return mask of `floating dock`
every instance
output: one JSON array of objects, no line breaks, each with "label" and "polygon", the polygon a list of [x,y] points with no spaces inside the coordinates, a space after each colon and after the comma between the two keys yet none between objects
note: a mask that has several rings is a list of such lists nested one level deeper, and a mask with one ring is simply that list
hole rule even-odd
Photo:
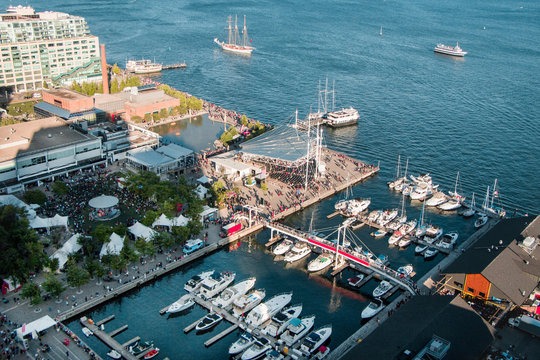
[{"label": "floating dock", "polygon": [[181,68],[187,68],[187,64],[184,62],[182,63],[180,63],[168,65],[164,65],[162,66],[162,70],[176,69]]},{"label": "floating dock", "polygon": [[[137,357],[132,354],[119,343],[109,334],[99,328],[96,324],[103,324],[103,320],[94,324],[89,322],[87,317],[83,316],[80,320],[81,324],[85,326],[91,330],[94,334],[97,337],[109,347],[119,353],[124,359],[129,360],[137,360]],[[113,318],[109,317],[105,320],[109,321]]]}]

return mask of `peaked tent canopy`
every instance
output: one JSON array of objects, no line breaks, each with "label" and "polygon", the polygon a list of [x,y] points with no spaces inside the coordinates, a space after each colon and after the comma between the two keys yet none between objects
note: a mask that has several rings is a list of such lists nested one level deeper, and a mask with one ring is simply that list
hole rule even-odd
[{"label": "peaked tent canopy", "polygon": [[204,175],[202,176],[201,177],[197,179],[197,183],[198,182],[202,184],[212,183],[211,179]]},{"label": "peaked tent canopy", "polygon": [[21,207],[25,209],[27,213],[27,218],[31,219],[36,217],[36,212],[32,207],[13,195],[0,195],[0,206],[11,205],[18,207]]},{"label": "peaked tent canopy", "polygon": [[60,249],[55,252],[50,258],[57,258],[59,262],[59,269],[62,269],[66,263],[69,255],[78,252],[83,246],[78,243],[78,239],[82,235],[77,233],[73,235],[70,239],[68,239]]},{"label": "peaked tent canopy", "polygon": [[152,224],[152,227],[159,226],[165,226],[169,228],[173,226],[173,220],[169,219],[165,214],[161,214],[161,216],[156,219]]},{"label": "peaked tent canopy", "polygon": [[190,220],[189,218],[182,216],[184,215],[179,215],[178,217],[174,218],[173,219],[173,226],[187,226],[187,225]]},{"label": "peaked tent canopy", "polygon": [[153,237],[158,233],[152,229],[151,228],[144,225],[137,221],[136,223],[128,228],[128,231],[136,238],[143,238],[147,242],[153,239]]},{"label": "peaked tent canopy", "polygon": [[103,244],[103,245],[100,252],[100,258],[104,256],[105,255],[119,255],[124,245],[124,238],[126,237],[121,237],[115,233],[113,232],[110,237],[108,242]]},{"label": "peaked tent canopy", "polygon": [[51,327],[56,325],[57,322],[52,319],[49,315],[46,315],[36,320],[24,325],[16,330],[17,336],[21,341],[25,336],[32,334],[32,338],[37,338],[37,334]]},{"label": "peaked tent canopy", "polygon": [[208,191],[208,189],[202,185],[198,185],[197,189],[196,187],[196,192],[198,195],[200,199],[204,199]]}]

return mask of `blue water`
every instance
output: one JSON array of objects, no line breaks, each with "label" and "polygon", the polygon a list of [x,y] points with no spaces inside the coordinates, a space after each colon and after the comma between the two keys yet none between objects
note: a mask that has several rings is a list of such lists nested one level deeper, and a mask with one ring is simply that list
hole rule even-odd
[{"label": "blue water", "polygon": [[[474,190],[480,203],[488,186],[498,179],[501,203],[512,213],[540,214],[540,198],[538,174],[540,151],[540,75],[538,40],[540,36],[540,3],[533,1],[499,1],[459,0],[448,2],[421,0],[405,1],[299,1],[114,1],[38,0],[31,4],[38,10],[58,10],[85,17],[93,34],[107,45],[107,62],[123,65],[126,58],[153,58],[165,64],[187,61],[188,69],[165,71],[158,80],[224,107],[236,110],[263,122],[276,125],[286,122],[297,108],[302,116],[317,105],[317,87],[320,80],[335,80],[336,106],[355,106],[362,116],[358,126],[326,131],[326,144],[359,159],[382,164],[379,175],[355,187],[355,194],[372,198],[374,208],[398,206],[401,197],[388,191],[385,184],[394,174],[398,155],[410,158],[409,172],[427,171],[447,190],[453,187],[456,174],[460,170],[462,190],[469,196]],[[234,253],[218,252],[199,265],[162,280],[132,296],[98,309],[96,318],[118,312],[118,324],[129,321],[131,330],[120,336],[139,334],[153,338],[172,360],[180,349],[188,351],[188,358],[223,357],[234,335],[206,350],[201,344],[209,336],[183,335],[182,328],[203,313],[196,308],[186,317],[158,320],[157,309],[179,297],[177,286],[193,273],[214,266],[256,276],[271,294],[295,288],[294,302],[304,301],[305,313],[316,312],[318,326],[328,321],[336,324],[332,341],[333,347],[360,325],[359,314],[366,301],[328,288],[329,278],[318,282],[300,269],[285,269],[258,246],[244,244]],[[226,38],[225,21],[229,14],[247,15],[248,31],[256,49],[250,58],[223,53],[212,41],[214,37]],[[362,229],[355,233],[377,253],[386,252],[394,265],[412,262],[421,276],[432,264],[412,255],[413,250],[388,249],[384,241],[370,238],[368,229]],[[290,224],[307,228],[313,210],[315,228],[337,225],[339,219],[325,220],[334,200],[328,200],[288,219]],[[429,212],[427,218],[449,229],[458,229],[464,238],[473,231],[471,223],[456,216]],[[452,45],[457,41],[469,54],[463,59],[433,54],[433,47],[440,42]],[[408,214],[418,216],[420,205],[407,202]],[[264,233],[256,238],[256,244],[263,244],[269,234]],[[149,306],[152,296],[161,301]],[[368,294],[374,283],[362,290]]]}]

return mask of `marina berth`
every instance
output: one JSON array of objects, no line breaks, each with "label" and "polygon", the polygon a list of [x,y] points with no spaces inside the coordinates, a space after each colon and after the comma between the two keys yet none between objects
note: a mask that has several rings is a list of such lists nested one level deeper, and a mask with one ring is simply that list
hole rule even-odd
[{"label": "marina berth", "polygon": [[321,271],[332,265],[332,264],[334,257],[332,254],[327,253],[323,253],[318,256],[318,257],[311,261],[309,263],[307,268],[308,272],[316,272]]},{"label": "marina berth", "polygon": [[274,337],[278,337],[287,327],[290,322],[293,318],[297,318],[300,314],[303,308],[302,304],[297,304],[288,307],[284,309],[274,316],[273,315],[272,320],[262,331],[262,333]]},{"label": "marina berth", "polygon": [[244,315],[256,306],[264,299],[266,295],[266,291],[263,289],[256,289],[258,290],[253,290],[246,294],[241,296],[233,301],[233,307],[232,312],[233,316],[238,318]]},{"label": "marina berth", "polygon": [[247,332],[243,332],[240,336],[238,340],[231,344],[229,348],[229,355],[234,355],[238,354],[242,352],[254,344],[257,339],[251,334]]},{"label": "marina berth", "polygon": [[194,276],[185,283],[184,289],[188,292],[196,292],[200,287],[202,283],[202,281],[210,277],[214,274],[215,270],[209,270],[211,271],[206,271]]},{"label": "marina berth", "polygon": [[382,213],[377,221],[378,224],[382,226],[386,226],[386,225],[397,217],[398,213],[398,209],[390,209],[392,210],[387,210]]},{"label": "marina berth", "polygon": [[474,225],[477,230],[486,224],[488,220],[488,216],[484,214],[479,214],[479,216],[476,220]]},{"label": "marina berth", "polygon": [[211,277],[209,277],[202,281],[199,292],[198,291],[197,295],[204,299],[211,299],[222,291],[230,284],[235,280],[236,273],[231,272],[227,271],[221,273],[219,279],[215,279]]},{"label": "marina berth", "polygon": [[160,350],[159,348],[154,348],[146,354],[145,354],[143,358],[146,360],[149,359],[151,359],[158,355]]},{"label": "marina berth", "polygon": [[374,289],[373,293],[373,297],[376,298],[380,297],[387,293],[393,286],[389,281],[384,280],[382,281],[381,281],[379,285]]},{"label": "marina berth", "polygon": [[303,340],[301,344],[300,349],[303,353],[308,354],[308,355],[314,352],[328,340],[331,335],[332,331],[332,325],[326,325],[312,332]]},{"label": "marina berth", "polygon": [[292,297],[292,292],[281,294],[276,295],[269,300],[261,304],[260,304],[248,313],[245,319],[245,324],[250,327],[254,328],[258,327],[264,323],[269,320],[282,309],[291,301]]},{"label": "marina berth", "polygon": [[359,274],[353,277],[348,279],[348,284],[353,287],[358,287],[358,286],[363,280],[365,276],[366,275],[361,274]]},{"label": "marina berth", "polygon": [[261,357],[269,350],[270,350],[272,346],[271,341],[263,337],[256,340],[254,344],[250,346],[247,350],[245,350],[241,357],[241,360],[252,360]]},{"label": "marina berth", "polygon": [[217,325],[223,318],[220,314],[214,313],[208,313],[196,326],[196,331],[204,331],[209,329]]},{"label": "marina berth", "polygon": [[431,198],[430,198],[426,200],[425,201],[426,206],[435,207],[436,207],[448,201],[448,196],[441,191],[436,191]]},{"label": "marina berth", "polygon": [[149,341],[144,341],[146,342],[139,342],[139,344],[135,346],[130,346],[128,350],[131,353],[136,356],[140,355],[149,349],[153,346],[153,343]]},{"label": "marina berth", "polygon": [[388,240],[388,245],[392,246],[397,244],[400,241],[404,234],[398,230],[393,233]]},{"label": "marina berth", "polygon": [[315,319],[315,315],[308,315],[310,316],[305,316],[300,319],[298,318],[291,319],[290,322],[285,331],[280,337],[280,339],[283,343],[289,347],[293,345],[309,332],[313,328]]},{"label": "marina berth", "polygon": [[434,237],[438,235],[438,234],[442,234],[442,229],[438,226],[429,224],[426,230],[426,235],[432,237]]},{"label": "marina berth", "polygon": [[440,43],[434,48],[434,52],[452,56],[463,57],[468,53],[464,51],[463,51],[461,47],[460,48],[458,43],[456,43],[456,46],[452,47],[453,46],[448,46]]},{"label": "marina berth", "polygon": [[183,296],[175,302],[169,306],[166,312],[166,313],[171,314],[181,312],[188,309],[189,308],[194,305],[195,302],[191,293],[190,293]]},{"label": "marina berth", "polygon": [[294,242],[290,239],[286,238],[279,244],[274,248],[273,253],[275,255],[283,255],[289,251],[294,245]]},{"label": "marina berth", "polygon": [[461,207],[462,206],[461,201],[461,199],[457,198],[451,198],[446,202],[438,206],[439,209],[445,211],[452,211],[457,209]]},{"label": "marina berth", "polygon": [[452,249],[455,245],[459,236],[458,232],[454,231],[443,235],[440,239],[437,245],[442,248],[445,249]]},{"label": "marina berth", "polygon": [[361,315],[362,319],[366,319],[370,318],[374,316],[378,313],[385,307],[382,301],[378,299],[374,299],[374,300],[370,302],[366,308],[362,311]]},{"label": "marina berth", "polygon": [[213,304],[221,308],[225,308],[229,306],[235,300],[241,296],[245,294],[254,287],[256,281],[256,277],[252,277],[241,282],[224,290],[219,296],[212,301]]}]

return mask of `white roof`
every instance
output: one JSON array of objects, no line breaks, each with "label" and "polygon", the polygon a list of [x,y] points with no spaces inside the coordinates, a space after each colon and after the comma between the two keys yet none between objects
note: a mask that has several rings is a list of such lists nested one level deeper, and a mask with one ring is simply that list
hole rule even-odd
[{"label": "white roof", "polygon": [[196,193],[198,194],[199,198],[203,199],[207,193],[208,191],[208,189],[202,185],[200,183],[196,189]]},{"label": "white roof", "polygon": [[[17,336],[21,339],[26,335],[31,334],[34,332],[38,333],[47,329],[57,324],[49,315],[46,315],[34,321],[24,325],[16,330]],[[23,330],[24,327],[24,332]]]},{"label": "white roof", "polygon": [[160,153],[174,159],[179,159],[190,155],[194,153],[193,152],[192,150],[181,146],[176,144],[170,144],[163,146],[162,146],[156,149],[156,152]]},{"label": "white roof", "polygon": [[210,180],[207,176],[204,175],[197,179],[197,180],[199,183],[206,184],[211,182],[211,178]]},{"label": "white roof", "polygon": [[153,150],[148,150],[146,151],[139,151],[137,152],[133,151],[129,151],[128,153],[132,159],[138,163],[146,166],[153,167],[170,163],[176,161],[169,157],[159,153]]},{"label": "white roof", "polygon": [[59,262],[59,269],[62,269],[67,261],[69,255],[78,252],[83,246],[78,243],[78,239],[82,235],[77,233],[72,236],[71,238],[66,241],[62,247],[53,254],[50,258],[57,258]]},{"label": "white roof", "polygon": [[137,238],[142,238],[146,240],[144,241],[149,241],[156,235],[156,231],[155,231],[149,227],[146,226],[137,221],[136,223],[128,228],[128,231],[132,234]]},{"label": "white roof", "polygon": [[57,213],[54,217],[50,218],[42,218],[37,216],[29,222],[30,226],[35,229],[38,228],[48,228],[58,226],[63,226],[67,228],[69,216],[61,216]]},{"label": "white roof", "polygon": [[185,217],[182,215],[177,216],[179,217],[173,218],[173,226],[186,226],[188,223],[190,219],[186,217]]},{"label": "white roof", "polygon": [[30,219],[36,217],[36,213],[34,209],[18,198],[13,195],[0,195],[0,205],[4,206],[7,205],[11,205],[24,208],[27,212],[27,217]]},{"label": "white roof", "polygon": [[152,224],[152,227],[159,226],[165,226],[169,227],[173,226],[173,220],[169,219],[165,214],[161,214],[161,216],[156,219]]},{"label": "white roof", "polygon": [[212,208],[206,205],[203,206],[203,210],[200,214],[201,217],[203,217],[210,214],[214,212],[216,212],[219,210],[216,208]]},{"label": "white roof", "polygon": [[211,161],[221,166],[240,171],[246,170],[254,168],[254,167],[249,165],[242,162],[236,161],[231,157],[223,157],[215,156],[209,159],[211,160]]},{"label": "white roof", "polygon": [[117,198],[113,196],[101,195],[90,200],[88,204],[92,207],[98,209],[109,208],[117,205],[119,201],[118,198]]},{"label": "white roof", "polygon": [[100,252],[100,258],[105,255],[119,255],[124,245],[124,237],[120,237],[120,236],[113,232],[110,237],[108,242],[103,244],[103,245]]}]

